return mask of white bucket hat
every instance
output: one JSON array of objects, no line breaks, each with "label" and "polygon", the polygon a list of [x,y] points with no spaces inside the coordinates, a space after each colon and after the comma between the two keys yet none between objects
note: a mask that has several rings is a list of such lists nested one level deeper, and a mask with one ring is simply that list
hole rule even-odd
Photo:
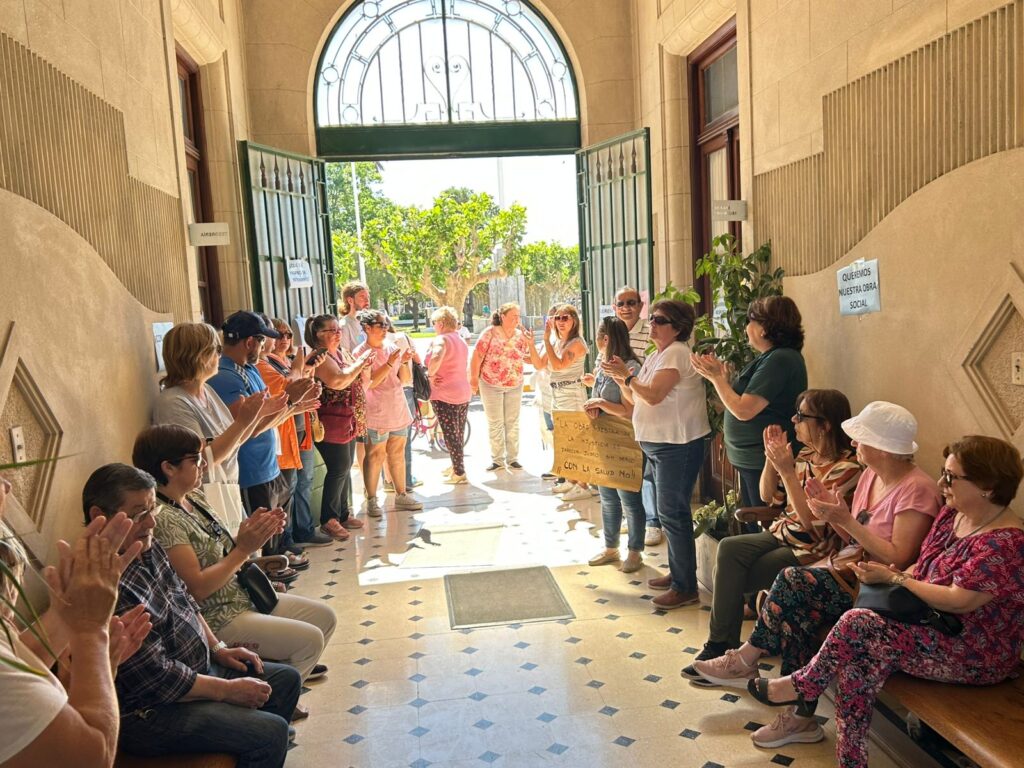
[{"label": "white bucket hat", "polygon": [[918,425],[914,416],[905,408],[896,404],[884,401],[874,401],[865,406],[859,414],[842,422],[842,428],[849,437],[857,442],[892,454],[909,455],[916,453],[918,446],[915,440]]}]

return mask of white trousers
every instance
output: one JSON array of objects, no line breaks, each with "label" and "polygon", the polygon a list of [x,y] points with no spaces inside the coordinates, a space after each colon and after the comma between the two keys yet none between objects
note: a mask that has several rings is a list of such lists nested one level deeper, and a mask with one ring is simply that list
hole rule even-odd
[{"label": "white trousers", "polygon": [[519,422],[522,397],[522,387],[507,387],[493,386],[481,381],[479,385],[481,402],[487,418],[492,459],[496,463],[502,463],[516,461],[518,457],[519,445]]},{"label": "white trousers", "polygon": [[336,627],[336,618],[333,610],[322,601],[283,593],[278,595],[278,603],[272,614],[264,614],[254,610],[245,612],[220,629],[217,638],[231,646],[242,645],[259,654],[261,658],[288,664],[296,668],[304,681],[318,660]]}]

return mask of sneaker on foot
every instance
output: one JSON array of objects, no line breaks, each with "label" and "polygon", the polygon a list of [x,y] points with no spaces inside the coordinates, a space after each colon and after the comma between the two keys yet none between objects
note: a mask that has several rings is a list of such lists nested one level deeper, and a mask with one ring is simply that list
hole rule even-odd
[{"label": "sneaker on foot", "polygon": [[750,735],[755,746],[766,748],[776,748],[791,743],[815,743],[824,740],[824,733],[816,719],[798,716],[793,708],[788,708],[777,716],[770,725],[763,726]]},{"label": "sneaker on foot", "polygon": [[349,539],[350,535],[348,531],[344,528],[339,520],[333,518],[320,527],[321,532],[334,540],[341,541],[345,541]]},{"label": "sneaker on foot", "polygon": [[465,474],[458,475],[454,474],[449,474],[443,481],[444,483],[454,485],[466,484],[468,482]]},{"label": "sneaker on foot", "polygon": [[312,537],[307,540],[299,542],[306,548],[313,547],[320,547],[330,545],[334,541],[331,537],[317,531],[314,531]]},{"label": "sneaker on foot", "polygon": [[442,475],[446,477],[450,477],[454,472],[453,467],[449,466],[442,469]]},{"label": "sneaker on foot", "polygon": [[484,470],[490,472],[499,470],[504,468],[504,465],[497,462],[493,462]]},{"label": "sneaker on foot", "polygon": [[328,673],[328,668],[326,665],[317,663],[312,669],[306,679],[306,682],[313,681],[323,678]]},{"label": "sneaker on foot", "polygon": [[648,526],[646,529],[644,542],[646,546],[656,546],[663,542],[663,532],[661,528],[652,526]]},{"label": "sneaker on foot", "polygon": [[395,509],[416,510],[420,510],[423,508],[423,504],[410,493],[406,492],[407,493],[396,493],[394,504]]},{"label": "sneaker on foot", "polygon": [[[717,658],[723,655],[730,647],[728,643],[722,642],[709,641],[704,644],[703,648],[694,659],[696,661],[703,661]],[[685,678],[698,683],[707,683],[691,664],[681,670],[681,676]]]},{"label": "sneaker on foot", "polygon": [[562,482],[557,484],[552,488],[551,492],[556,495],[566,493],[573,489],[575,485],[567,481]]},{"label": "sneaker on foot", "polygon": [[517,461],[512,461],[507,464],[508,468],[512,470],[522,470],[523,466]]},{"label": "sneaker on foot", "polygon": [[671,585],[671,575],[663,576],[649,579],[647,583],[650,589],[661,591],[669,589]]},{"label": "sneaker on foot", "polygon": [[738,650],[729,649],[721,656],[714,659],[694,662],[693,666],[695,670],[704,680],[713,685],[738,688],[746,690],[748,681],[759,676],[757,665],[749,665],[745,663]]},{"label": "sneaker on foot", "polygon": [[366,498],[366,512],[369,517],[378,518],[383,515],[383,511],[376,497]]},{"label": "sneaker on foot", "polygon": [[556,475],[550,472],[544,472],[541,476],[542,479],[547,480],[555,479]]},{"label": "sneaker on foot", "polygon": [[640,570],[643,566],[643,559],[641,553],[637,551],[630,550],[622,564],[621,569],[623,573],[632,573]]},{"label": "sneaker on foot", "polygon": [[663,594],[651,601],[653,605],[662,610],[670,610],[690,605],[699,604],[700,600],[698,592],[680,593],[670,588]]},{"label": "sneaker on foot", "polygon": [[589,499],[591,498],[591,493],[587,488],[577,485],[564,494],[563,500],[568,501],[573,501]]},{"label": "sneaker on foot", "polygon": [[598,555],[592,558],[588,562],[588,566],[600,566],[619,562],[621,558],[619,553],[617,550],[613,551],[604,550]]}]

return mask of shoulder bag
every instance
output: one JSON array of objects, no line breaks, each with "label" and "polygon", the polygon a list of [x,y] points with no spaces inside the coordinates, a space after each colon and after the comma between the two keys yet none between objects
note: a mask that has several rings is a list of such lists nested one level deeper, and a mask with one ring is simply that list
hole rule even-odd
[{"label": "shoulder bag", "polygon": [[870,610],[884,617],[906,624],[928,626],[947,636],[958,636],[963,630],[963,622],[955,615],[935,609],[904,586],[889,584],[862,584],[853,607]]},{"label": "shoulder bag", "polygon": [[432,392],[428,374],[425,366],[410,360],[412,371],[413,392],[416,399],[423,401],[429,401]]}]

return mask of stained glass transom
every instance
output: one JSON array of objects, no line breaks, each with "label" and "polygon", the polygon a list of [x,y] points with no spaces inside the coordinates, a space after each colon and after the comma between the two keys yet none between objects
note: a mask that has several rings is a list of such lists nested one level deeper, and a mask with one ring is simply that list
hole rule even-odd
[{"label": "stained glass transom", "polygon": [[335,28],[324,50],[316,80],[316,120],[319,127],[558,120],[577,119],[576,91],[565,52],[546,22],[523,0],[364,0],[350,9]]}]

